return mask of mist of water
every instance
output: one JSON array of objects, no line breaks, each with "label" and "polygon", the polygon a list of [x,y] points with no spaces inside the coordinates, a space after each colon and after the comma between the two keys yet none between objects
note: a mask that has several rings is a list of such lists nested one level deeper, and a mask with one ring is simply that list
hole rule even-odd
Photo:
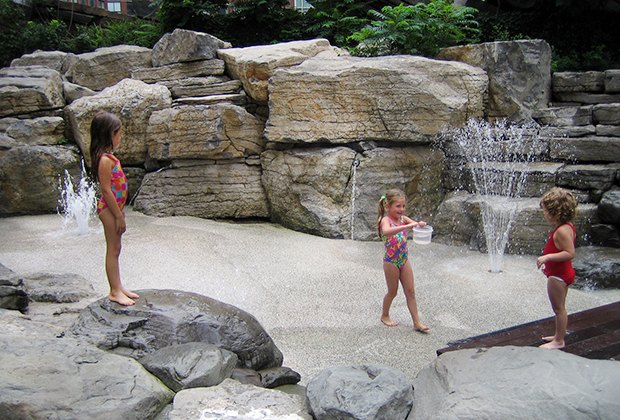
[{"label": "mist of water", "polygon": [[59,180],[60,195],[58,211],[63,217],[63,229],[68,229],[74,226],[78,235],[85,235],[89,233],[90,229],[89,225],[96,212],[97,199],[95,186],[88,176],[82,163],[81,178],[75,186],[73,178],[69,172],[65,169],[63,179]]},{"label": "mist of water", "polygon": [[539,127],[536,123],[511,124],[503,120],[492,123],[471,118],[464,127],[448,134],[459,147],[466,161],[466,166],[469,170],[475,191],[481,202],[481,214],[491,272],[502,272],[503,256],[509,240],[509,235],[519,210],[517,198],[521,198],[526,190],[528,173],[527,164],[536,160],[542,149],[542,143],[537,134]]}]

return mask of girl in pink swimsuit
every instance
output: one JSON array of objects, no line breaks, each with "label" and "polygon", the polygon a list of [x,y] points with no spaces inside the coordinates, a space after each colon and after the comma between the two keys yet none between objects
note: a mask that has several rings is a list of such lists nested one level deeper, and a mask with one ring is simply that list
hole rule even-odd
[{"label": "girl in pink swimsuit", "polygon": [[577,201],[569,191],[559,188],[553,188],[541,197],[540,205],[543,210],[545,220],[554,226],[542,255],[537,260],[537,265],[547,277],[547,292],[555,317],[555,332],[553,336],[542,337],[547,342],[539,347],[558,349],[565,346],[565,337],[568,319],[565,303],[569,285],[573,283],[575,274],[571,261],[575,255],[576,230],[571,221],[575,216]]},{"label": "girl in pink swimsuit", "polygon": [[121,238],[126,229],[125,216],[123,209],[127,199],[127,181],[119,161],[111,152],[121,143],[121,122],[119,118],[109,112],[98,112],[92,120],[90,129],[91,141],[90,147],[91,169],[94,181],[99,181],[101,196],[97,206],[97,212],[104,228],[106,243],[105,269],[110,288],[109,299],[122,305],[133,305],[139,296],[123,287],[120,276],[119,259],[121,248]]},{"label": "girl in pink swimsuit", "polygon": [[397,322],[392,320],[389,313],[392,302],[398,291],[399,282],[402,284],[406,299],[408,309],[412,318],[414,329],[421,332],[428,332],[431,328],[421,323],[419,315],[415,296],[414,279],[412,268],[408,260],[407,241],[407,230],[417,226],[423,226],[427,224],[422,221],[418,222],[405,216],[406,198],[401,190],[391,189],[379,200],[377,226],[378,232],[385,245],[385,253],[383,261],[384,272],[387,285],[387,292],[383,300],[381,320],[386,326],[397,326]]}]

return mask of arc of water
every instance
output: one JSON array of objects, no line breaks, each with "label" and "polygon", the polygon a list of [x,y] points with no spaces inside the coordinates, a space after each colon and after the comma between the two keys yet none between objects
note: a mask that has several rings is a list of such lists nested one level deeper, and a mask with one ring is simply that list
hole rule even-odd
[{"label": "arc of water", "polygon": [[357,168],[360,164],[360,161],[358,159],[354,159],[352,163],[351,170],[351,202],[350,209],[351,207],[350,222],[350,239],[354,240],[354,232],[355,210],[356,183],[356,176]]}]

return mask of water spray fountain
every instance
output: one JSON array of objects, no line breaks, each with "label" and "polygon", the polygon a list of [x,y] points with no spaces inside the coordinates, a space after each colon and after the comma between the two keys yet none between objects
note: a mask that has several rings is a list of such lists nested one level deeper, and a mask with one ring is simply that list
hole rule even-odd
[{"label": "water spray fountain", "polygon": [[509,234],[519,210],[518,198],[522,197],[526,189],[528,172],[527,165],[536,160],[542,149],[542,143],[537,135],[528,135],[540,128],[536,123],[512,124],[502,120],[492,123],[471,118],[463,128],[451,131],[448,135],[459,147],[466,160],[466,167],[469,171],[476,194],[480,200],[482,220],[491,272],[497,273],[502,271],[503,256],[509,239]]},{"label": "water spray fountain", "polygon": [[96,197],[96,189],[86,172],[83,161],[82,164],[81,177],[76,189],[71,175],[65,168],[63,180],[59,180],[60,193],[59,206],[59,212],[63,217],[63,229],[67,229],[71,225],[75,223],[77,226],[77,233],[80,235],[85,235],[89,233],[89,221],[95,217],[97,200]]},{"label": "water spray fountain", "polygon": [[351,205],[350,228],[350,239],[354,240],[354,229],[355,207],[356,183],[356,176],[357,168],[360,164],[360,160],[354,159],[352,163],[351,188]]}]

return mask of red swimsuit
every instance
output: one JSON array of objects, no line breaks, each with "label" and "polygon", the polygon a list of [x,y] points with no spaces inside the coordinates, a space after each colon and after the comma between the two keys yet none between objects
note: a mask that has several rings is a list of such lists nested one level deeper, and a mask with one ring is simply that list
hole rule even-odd
[{"label": "red swimsuit", "polygon": [[[559,262],[553,262],[551,261],[545,262],[543,272],[547,277],[553,276],[562,279],[567,285],[571,285],[574,281],[575,277],[575,271],[570,260]],[[561,252],[556,246],[553,239],[555,233],[562,225],[558,225],[551,233],[542,255],[544,255]],[[573,237],[575,242],[576,236],[576,228],[570,223],[566,223],[566,225],[570,226],[573,232]]]}]

